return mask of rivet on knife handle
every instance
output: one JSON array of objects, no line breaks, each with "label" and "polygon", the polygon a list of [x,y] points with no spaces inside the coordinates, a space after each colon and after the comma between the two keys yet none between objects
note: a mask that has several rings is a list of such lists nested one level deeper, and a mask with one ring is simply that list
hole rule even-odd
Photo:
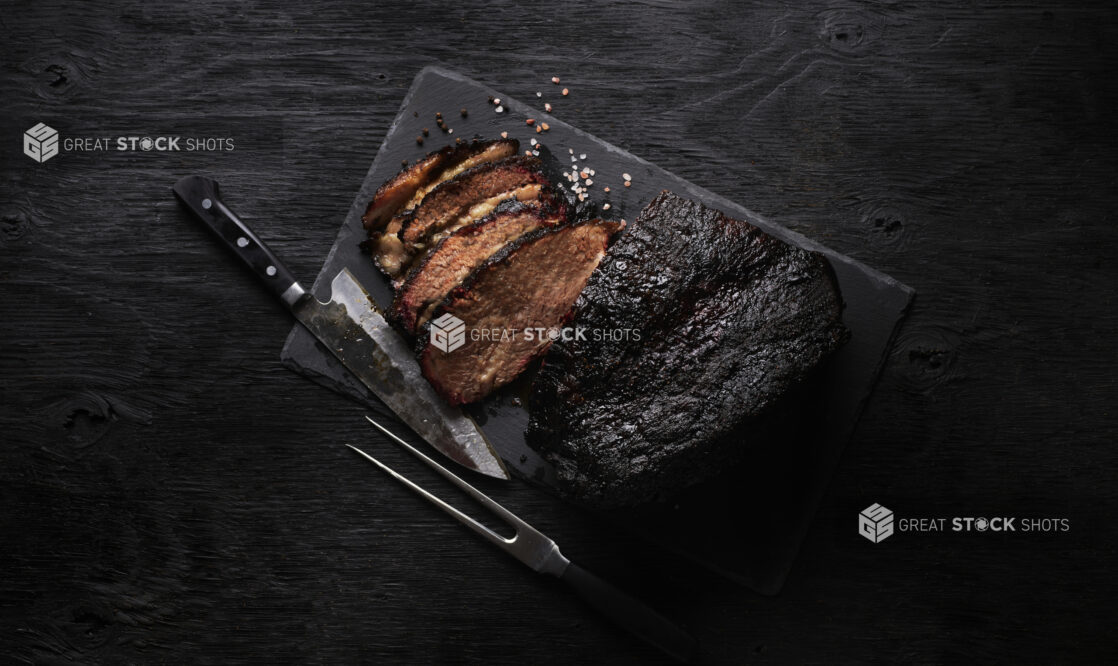
[{"label": "rivet on knife handle", "polygon": [[200,176],[188,176],[178,181],[173,187],[173,191],[180,201],[264,281],[266,285],[290,307],[295,305],[306,293],[287,268],[271,251],[261,239],[221,201],[219,184],[212,179]]},{"label": "rivet on knife handle", "polygon": [[182,178],[173,188],[175,195],[235,253],[263,279],[268,287],[286,303],[292,315],[369,390],[430,445],[465,467],[491,477],[506,480],[510,477],[500,458],[475,422],[441,398],[425,379],[410,347],[390,326],[364,288],[346,268],[341,269],[331,282],[331,299],[322,303],[303,289],[273,253],[221,199],[218,185],[214,180],[199,176]]}]

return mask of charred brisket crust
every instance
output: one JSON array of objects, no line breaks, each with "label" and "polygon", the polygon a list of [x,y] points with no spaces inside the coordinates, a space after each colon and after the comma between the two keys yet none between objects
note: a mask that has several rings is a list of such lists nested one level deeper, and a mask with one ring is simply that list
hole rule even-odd
[{"label": "charred brisket crust", "polygon": [[[540,195],[537,200],[538,204],[545,209],[549,209],[565,219],[570,217],[571,207],[569,201],[562,191],[557,188],[545,173],[545,181],[541,189]],[[520,204],[530,204],[533,202],[510,201],[507,205],[512,206]]]},{"label": "charred brisket crust", "polygon": [[[373,215],[374,210],[394,188],[402,186],[407,179],[425,167],[431,169],[431,176],[420,183],[400,202],[401,206],[421,187],[447,169],[455,166],[492,146],[502,143],[511,144],[511,153],[516,154],[519,150],[519,142],[515,139],[500,139],[488,141],[480,141],[476,139],[468,143],[447,146],[437,151],[432,151],[412,165],[403,168],[378,188],[362,216],[362,220],[366,230],[372,232],[379,226]],[[386,222],[397,213],[398,208],[378,215],[380,222]]]},{"label": "charred brisket crust", "polygon": [[748,224],[665,191],[655,198],[612,246],[575,304],[573,325],[596,329],[637,329],[641,340],[557,341],[550,349],[531,389],[526,442],[556,468],[562,494],[577,502],[596,507],[635,505],[665,498],[736,463],[748,446],[778,445],[754,429],[775,407],[849,337],[841,321],[842,303],[833,269],[822,255],[791,246]]},{"label": "charred brisket crust", "polygon": [[[568,232],[582,226],[592,224],[601,224],[608,232],[604,242],[605,248],[610,244],[624,226],[624,222],[590,219],[559,226],[539,229],[522,236],[493,255],[477,268],[445,297],[429,319],[417,331],[414,350],[426,377],[427,370],[424,360],[424,354],[430,351],[430,325],[449,310],[459,299],[468,298],[476,285],[486,273],[500,268],[507,260],[521,249],[548,235]],[[527,365],[545,352],[548,347],[544,347],[531,356],[521,359],[518,371],[522,371]],[[441,384],[436,381],[431,381],[433,387],[446,399],[453,404],[462,404],[453,397],[448,395]],[[563,325],[570,320],[572,313],[568,310],[559,325]]]},{"label": "charred brisket crust", "polygon": [[478,177],[497,170],[509,170],[529,176],[521,185],[538,183],[547,184],[540,160],[533,156],[520,155],[492,162],[488,162],[469,168],[451,179],[441,183],[431,190],[415,208],[401,216],[403,224],[397,236],[409,244],[422,241],[430,229],[415,230],[415,220],[424,213],[423,207],[427,202],[457,195],[472,197],[468,201],[479,204],[479,197],[470,191]]},{"label": "charred brisket crust", "polygon": [[[381,185],[377,190],[362,216],[362,221],[366,231],[372,232],[397,213],[398,207],[394,207],[379,214],[375,214],[377,208],[385,204],[385,199],[394,194],[393,189],[404,187],[405,180],[415,176],[421,169],[438,170],[445,158],[445,152],[451,149],[448,147],[438,151],[430,153],[413,165],[403,168],[393,177]],[[400,200],[398,206],[402,205],[421,185],[417,184],[408,195],[399,195]]]}]

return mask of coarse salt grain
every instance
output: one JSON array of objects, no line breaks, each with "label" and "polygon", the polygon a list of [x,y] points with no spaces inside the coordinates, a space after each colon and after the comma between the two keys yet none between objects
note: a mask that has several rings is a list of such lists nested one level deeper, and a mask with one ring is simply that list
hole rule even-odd
[{"label": "coarse salt grain", "polygon": [[624,186],[626,187],[630,187],[631,185],[631,181],[625,181]]},{"label": "coarse salt grain", "polygon": [[495,110],[496,113],[502,113],[505,111],[504,110],[503,106],[497,106]]},{"label": "coarse salt grain", "polygon": [[542,92],[538,91],[537,90],[536,95],[538,98],[542,97]]},{"label": "coarse salt grain", "polygon": [[502,131],[501,134],[502,138],[507,138],[508,136],[508,132],[506,131]]},{"label": "coarse salt grain", "polygon": [[626,181],[631,181],[631,175],[627,173],[622,173],[622,178]]},{"label": "coarse salt grain", "polygon": [[588,156],[584,153],[582,153],[581,155],[580,153],[579,159],[585,160],[587,157]]},{"label": "coarse salt grain", "polygon": [[530,142],[533,146],[537,145],[538,141],[534,138],[532,138]]},{"label": "coarse salt grain", "polygon": [[611,204],[607,203],[605,203],[602,208],[604,210],[608,210],[611,208]]},{"label": "coarse salt grain", "polygon": [[586,186],[588,186],[588,187],[593,185],[593,180],[587,177],[584,181]]},{"label": "coarse salt grain", "polygon": [[607,193],[610,192],[610,188],[608,186],[603,188],[603,191]]},{"label": "coarse salt grain", "polygon": [[545,103],[545,111],[550,112],[552,111],[552,105],[549,103]]},{"label": "coarse salt grain", "polygon": [[559,84],[560,82],[560,78],[556,76],[553,76],[551,80],[553,84]]},{"label": "coarse salt grain", "polygon": [[568,96],[569,92],[569,89],[565,88],[562,91],[562,95],[564,96]]},{"label": "coarse salt grain", "polygon": [[500,98],[493,98],[492,103],[495,105],[500,105],[501,101]]}]

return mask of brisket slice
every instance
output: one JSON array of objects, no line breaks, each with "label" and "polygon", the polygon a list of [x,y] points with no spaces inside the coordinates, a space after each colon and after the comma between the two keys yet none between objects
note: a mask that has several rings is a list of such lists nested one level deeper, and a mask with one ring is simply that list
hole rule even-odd
[{"label": "brisket slice", "polygon": [[416,246],[395,284],[398,288],[403,282],[405,276],[425,261],[426,257],[441,241],[459,230],[476,222],[498,210],[524,205],[531,205],[550,208],[566,218],[569,208],[566,198],[551,184],[532,183],[482,200],[471,205],[469,209],[455,220],[428,235],[424,242]]},{"label": "brisket slice", "polygon": [[554,343],[532,387],[527,442],[555,467],[563,494],[581,503],[600,507],[634,505],[661,498],[706,478],[738,460],[744,448],[766,444],[754,440],[756,423],[849,337],[841,321],[842,301],[832,268],[822,255],[791,246],[748,224],[665,191],[655,198],[614,244],[576,303],[572,325],[616,333]]},{"label": "brisket slice", "polygon": [[385,226],[391,218],[403,210],[414,207],[433,186],[456,175],[466,169],[487,162],[499,160],[516,154],[519,149],[519,142],[513,139],[451,145],[429,154],[413,165],[405,168],[378,188],[362,219],[367,230],[373,232]]},{"label": "brisket slice", "polygon": [[485,216],[503,201],[511,199],[528,200],[544,197],[543,188],[548,184],[540,169],[539,159],[521,156],[481,165],[465,170],[453,179],[443,182],[428,192],[419,205],[394,217],[381,233],[373,234],[367,244],[377,266],[399,286],[414,259],[455,229]]},{"label": "brisket slice", "polygon": [[429,237],[468,212],[472,206],[485,200],[529,185],[546,183],[540,160],[534,157],[521,155],[473,167],[462,172],[452,179],[441,183],[427,194],[420,203],[404,220],[399,236],[409,251],[413,251]]},{"label": "brisket slice", "polygon": [[395,320],[409,333],[413,333],[428,320],[430,315],[452,289],[505,246],[526,234],[541,228],[558,226],[567,221],[564,214],[552,208],[516,202],[458,229],[444,238],[415,262],[406,279],[397,291],[391,312]]},{"label": "brisket slice", "polygon": [[[421,368],[433,387],[452,405],[474,402],[516,377],[534,359],[546,351],[552,340],[545,332],[562,326],[569,316],[571,306],[604,255],[609,241],[625,222],[589,220],[578,224],[539,229],[522,237],[491,257],[448,295],[434,312],[431,321],[420,329],[417,349]],[[449,320],[448,314],[465,323],[465,344],[448,352],[434,346],[431,340],[432,326]]]}]

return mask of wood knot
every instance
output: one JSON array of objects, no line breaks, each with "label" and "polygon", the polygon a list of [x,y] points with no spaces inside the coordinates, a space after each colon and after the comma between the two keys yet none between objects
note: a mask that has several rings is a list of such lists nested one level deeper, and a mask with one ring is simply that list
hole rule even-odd
[{"label": "wood knot", "polygon": [[861,51],[882,34],[884,21],[882,17],[870,11],[858,8],[833,8],[821,12],[817,15],[820,23],[817,34],[820,40],[836,51],[847,53],[853,53]]},{"label": "wood knot", "polygon": [[33,412],[50,430],[60,434],[62,439],[81,451],[101,441],[119,421],[146,425],[151,423],[151,413],[144,408],[130,405],[120,398],[111,394],[92,390],[80,390],[75,393],[58,398]]},{"label": "wood knot", "polygon": [[29,216],[23,211],[14,210],[5,212],[0,215],[0,240],[7,242],[15,242],[27,234],[31,227],[31,222]]},{"label": "wood knot", "polygon": [[83,448],[93,445],[103,438],[117,418],[111,402],[104,396],[92,391],[82,391],[76,394],[60,399],[49,407],[48,421],[55,427],[63,431],[67,441],[79,448]]},{"label": "wood knot", "polygon": [[69,95],[75,90],[81,87],[91,78],[89,74],[101,69],[92,54],[78,49],[69,49],[52,52],[42,52],[20,65],[21,70],[36,78],[35,91],[40,98],[50,98]]},{"label": "wood knot", "polygon": [[868,240],[880,245],[893,245],[902,243],[905,235],[906,227],[905,215],[901,211],[889,204],[874,204],[863,209],[862,222],[864,232]]},{"label": "wood knot", "polygon": [[75,609],[72,614],[73,623],[84,626],[86,636],[92,637],[97,635],[112,623],[111,616],[88,609],[84,608],[82,609]]},{"label": "wood knot", "polygon": [[151,421],[150,407],[158,394],[142,379],[155,364],[148,347],[152,338],[151,325],[134,308],[91,294],[49,283],[50,277],[29,265],[22,280],[10,285],[22,298],[0,309],[0,320],[9,324],[1,367],[4,373],[7,414],[0,416],[0,432],[15,427],[45,440],[60,442],[73,451],[81,451],[108,439],[107,433],[122,424],[145,424]]},{"label": "wood knot", "polygon": [[959,342],[958,336],[955,332],[938,327],[929,327],[905,332],[899,337],[893,353],[894,360],[899,361],[898,366],[903,385],[909,392],[925,395],[929,394],[937,387],[955,376],[956,349]]},{"label": "wood knot", "polygon": [[56,64],[51,64],[45,68],[44,72],[50,75],[47,85],[53,88],[57,88],[66,85],[69,81],[67,74],[67,70],[65,66]]}]

